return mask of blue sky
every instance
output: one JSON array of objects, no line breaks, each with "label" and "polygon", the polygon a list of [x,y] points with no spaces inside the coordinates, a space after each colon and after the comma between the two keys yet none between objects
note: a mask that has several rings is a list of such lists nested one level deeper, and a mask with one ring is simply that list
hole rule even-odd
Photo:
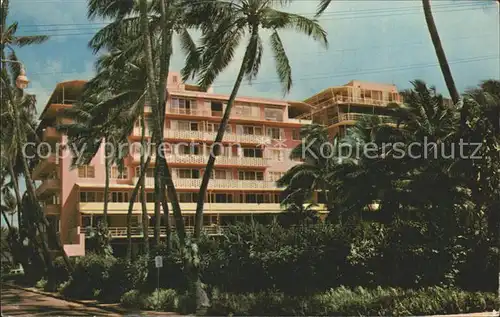
[{"label": "blue sky", "polygon": [[[290,92],[285,98],[302,100],[328,86],[342,85],[353,79],[396,84],[401,89],[410,87],[410,80],[421,79],[437,87],[440,92],[447,94],[427,29],[419,0],[405,1],[335,1],[319,21],[328,32],[329,50],[325,49],[307,37],[288,31],[281,34],[292,65],[294,84]],[[53,37],[45,44],[17,50],[19,57],[26,64],[28,75],[32,81],[29,91],[37,95],[39,109],[43,108],[48,96],[58,81],[91,78],[96,57],[86,45],[103,21],[87,21],[85,0],[13,0],[11,4],[9,21],[19,21],[18,35],[49,34]],[[437,26],[459,90],[475,85],[481,80],[500,77],[499,50],[499,6],[492,1],[441,1],[433,0],[432,5]],[[266,47],[259,77],[250,85],[245,82],[240,94],[245,95],[283,98],[283,93],[277,80],[271,51]],[[214,84],[215,92],[229,93],[242,56],[242,49],[237,52],[235,60]],[[317,1],[297,0],[286,10],[311,16],[315,11]],[[176,46],[171,70],[180,70],[183,65],[183,57]]]},{"label": "blue sky", "polygon": [[[304,36],[289,31],[282,33],[282,38],[292,65],[294,84],[286,99],[302,100],[326,87],[344,84],[353,79],[396,84],[400,89],[409,88],[411,79],[423,79],[447,96],[444,83],[428,33],[421,7],[421,0],[393,1],[341,1],[336,0],[319,20],[328,33],[329,46],[328,50]],[[11,8],[8,22],[19,21],[18,35],[48,34],[53,37],[44,44],[16,50],[19,57],[25,64],[31,82],[29,91],[37,95],[39,112],[43,107],[57,82],[76,79],[90,79],[94,73],[93,66],[96,57],[86,45],[103,21],[88,21],[86,14],[86,0],[13,0],[10,4]],[[468,0],[441,1],[433,0],[432,5],[437,26],[456,82],[460,90],[476,85],[481,80],[491,78],[500,79],[500,56],[499,6],[492,1]],[[283,98],[283,94],[275,73],[274,62],[270,51],[266,46],[259,76],[251,85],[245,82],[240,91],[240,95]],[[236,52],[235,60],[214,84],[215,92],[229,94],[242,56],[242,48]],[[293,5],[285,10],[312,16],[316,8],[317,0],[296,0]],[[183,66],[183,55],[176,53],[173,58],[172,70],[180,70]],[[173,51],[180,51],[177,45]]]}]

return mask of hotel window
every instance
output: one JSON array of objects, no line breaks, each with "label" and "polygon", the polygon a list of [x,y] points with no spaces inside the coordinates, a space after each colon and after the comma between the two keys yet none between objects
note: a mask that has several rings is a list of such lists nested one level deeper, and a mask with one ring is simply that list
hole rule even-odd
[{"label": "hotel window", "polygon": [[174,98],[172,98],[171,104],[171,108],[174,109],[174,113],[185,114],[190,114],[193,112],[192,110],[196,109],[196,102],[193,100]]},{"label": "hotel window", "polygon": [[96,193],[94,192],[80,192],[80,202],[97,202],[96,197]]},{"label": "hotel window", "polygon": [[200,153],[200,145],[196,144],[188,145],[184,144],[180,144],[178,145],[177,146],[177,150],[178,154],[183,155],[199,155]]},{"label": "hotel window", "polygon": [[[178,121],[177,124],[177,129],[181,131],[199,131],[200,129],[200,123],[198,122],[182,121]],[[173,126],[175,125],[173,122]]]},{"label": "hotel window", "polygon": [[212,173],[211,178],[214,179],[232,179],[232,176],[231,171],[227,170],[214,170]]},{"label": "hotel window", "polygon": [[127,202],[129,201],[129,197],[128,192],[111,192],[111,202]]},{"label": "hotel window", "polygon": [[241,180],[262,180],[264,179],[263,174],[263,172],[255,171],[239,171],[238,174],[238,179]]},{"label": "hotel window", "polygon": [[210,202],[215,203],[233,203],[233,196],[232,194],[222,193],[211,193],[210,196]]},{"label": "hotel window", "polygon": [[241,105],[236,105],[233,110],[234,115],[240,117],[260,117],[260,108],[257,106],[243,105],[239,104]]},{"label": "hotel window", "polygon": [[244,195],[245,203],[265,203],[264,194],[258,194],[252,193],[250,194],[246,194]]},{"label": "hotel window", "polygon": [[300,133],[300,129],[293,129],[292,132],[292,139],[295,140],[301,140]]},{"label": "hotel window", "polygon": [[283,172],[269,172],[269,180],[272,181],[277,181],[282,177],[283,177],[285,173]]},{"label": "hotel window", "polygon": [[78,166],[78,177],[81,178],[94,178],[95,176],[95,170],[94,166],[88,165]]},{"label": "hotel window", "polygon": [[113,166],[111,169],[111,178],[114,179],[128,179],[128,168],[126,167],[122,168],[124,169],[120,171],[120,170],[117,166]]},{"label": "hotel window", "polygon": [[284,159],[284,155],[283,150],[277,149],[271,149],[270,152],[270,156],[271,160],[278,161],[283,161]]},{"label": "hotel window", "polygon": [[263,156],[263,151],[262,149],[246,148],[244,149],[243,150],[243,156],[245,157],[249,157],[262,158]]},{"label": "hotel window", "polygon": [[200,178],[200,171],[196,169],[178,169],[177,172],[178,178],[185,179],[196,179]]},{"label": "hotel window", "polygon": [[271,137],[273,139],[283,139],[283,135],[284,135],[283,129],[273,127],[271,128],[268,127],[267,130],[267,135]]},{"label": "hotel window", "polygon": [[265,120],[274,121],[283,121],[283,116],[284,112],[282,108],[265,108],[264,110]]},{"label": "hotel window", "polygon": [[179,202],[184,203],[196,203],[198,198],[198,193],[189,192],[187,193],[179,193]]},{"label": "hotel window", "polygon": [[262,127],[254,126],[238,126],[237,129],[238,134],[253,135],[261,135],[263,134]]},{"label": "hotel window", "polygon": [[[216,123],[207,123],[207,132],[218,132],[218,130],[220,125]],[[231,125],[227,124],[229,125],[226,125],[226,132],[231,133],[232,129],[231,130]]]},{"label": "hotel window", "polygon": [[[148,168],[146,171],[146,177],[154,177],[154,168]],[[141,167],[139,166],[138,165],[135,169],[135,177],[139,178],[141,171]]]}]

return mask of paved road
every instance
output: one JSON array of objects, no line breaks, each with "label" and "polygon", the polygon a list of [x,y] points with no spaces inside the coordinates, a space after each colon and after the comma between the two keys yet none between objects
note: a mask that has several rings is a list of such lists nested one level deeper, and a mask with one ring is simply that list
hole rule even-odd
[{"label": "paved road", "polygon": [[122,314],[118,314],[93,307],[89,307],[79,304],[58,299],[11,287],[6,285],[2,285],[1,296],[1,304],[2,316],[122,316]]}]

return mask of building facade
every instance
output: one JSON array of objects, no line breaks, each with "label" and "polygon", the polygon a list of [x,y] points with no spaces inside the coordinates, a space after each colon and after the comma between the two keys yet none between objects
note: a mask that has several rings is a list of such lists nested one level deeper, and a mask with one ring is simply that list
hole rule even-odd
[{"label": "building facade", "polygon": [[371,115],[378,115],[384,122],[391,123],[395,121],[388,115],[392,106],[403,102],[403,97],[399,94],[396,85],[364,82],[353,80],[345,85],[327,88],[305,100],[301,105],[302,113],[297,115],[297,118],[312,120],[315,123],[323,124],[328,127],[330,136],[344,136],[350,126],[354,125],[362,116]]},{"label": "building facade", "polygon": [[[300,103],[260,98],[238,97],[232,110],[229,127],[226,131],[205,198],[204,225],[208,233],[216,233],[224,226],[238,221],[251,219],[264,222],[280,212],[280,190],[274,182],[298,162],[289,159],[290,150],[300,143],[299,133],[301,126],[312,123],[311,119],[293,118],[291,113],[302,113]],[[40,117],[39,132],[43,141],[49,144],[52,150],[42,155],[33,172],[34,179],[38,181],[37,193],[44,206],[45,215],[58,230],[68,256],[76,256],[85,254],[85,235],[102,220],[105,181],[104,152],[102,146],[89,165],[73,167],[71,151],[66,145],[67,137],[56,130],[56,125],[67,122],[59,110],[70,107],[83,91],[84,81],[72,81],[58,84]],[[170,73],[168,79],[169,96],[165,114],[164,139],[167,158],[178,194],[186,227],[190,230],[193,226],[198,190],[219,124],[229,96],[214,94],[211,88],[203,92],[199,87],[182,83],[178,73]],[[108,224],[114,242],[124,242],[127,234],[126,222],[130,196],[139,174],[140,153],[131,146],[124,171],[112,166],[108,213]],[[150,236],[153,236],[154,216],[153,172],[155,161],[154,155],[146,175],[146,195],[149,218]],[[132,234],[134,238],[142,237],[142,212],[141,205],[138,200],[133,207]],[[129,138],[130,143],[139,142],[141,137],[141,129],[138,122]],[[151,108],[145,106],[146,122],[151,120]],[[146,136],[150,138],[150,129],[146,129]],[[165,234],[165,226],[160,233]]]}]

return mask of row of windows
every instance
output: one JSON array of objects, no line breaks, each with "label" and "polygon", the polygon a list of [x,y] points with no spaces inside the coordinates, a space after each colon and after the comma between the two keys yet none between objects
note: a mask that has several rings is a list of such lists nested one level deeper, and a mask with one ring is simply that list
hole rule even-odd
[{"label": "row of windows", "polygon": [[[95,178],[95,167],[92,165],[84,165],[78,167],[78,177],[81,178]],[[127,179],[129,178],[128,171],[128,167],[124,167],[121,171],[118,167],[114,166],[111,169],[111,175],[110,175],[112,179]]]},{"label": "row of windows", "polygon": [[[173,169],[173,176],[178,178],[187,179],[197,179],[201,178],[201,171],[198,169]],[[264,180],[264,173],[261,171],[238,171],[237,180]],[[231,170],[216,169],[212,173],[211,179],[220,179],[233,180],[233,171]],[[283,176],[284,172],[269,172],[269,181],[276,181]],[[154,177],[154,168],[148,168],[146,172],[146,177]],[[137,176],[140,175],[140,167],[136,167],[135,175]]]},{"label": "row of windows", "polygon": [[[201,173],[200,169],[173,169],[173,176],[182,179],[197,179],[201,178]],[[264,173],[261,171],[239,171],[237,180],[264,180]],[[112,167],[111,172],[111,179],[128,179],[129,177],[128,168],[124,168],[121,172],[118,167]],[[231,170],[214,170],[211,179],[226,179],[230,180],[234,178]],[[79,177],[84,178],[91,178],[95,177],[94,166],[81,166],[79,169]],[[269,172],[269,181],[277,181],[283,174],[282,172]],[[148,168],[146,172],[146,177],[154,177],[154,168]],[[140,167],[136,167],[136,176],[140,175]],[[281,155],[278,151],[276,155],[276,159],[280,159]]]},{"label": "row of windows", "polygon": [[[211,193],[207,195],[206,202],[215,203],[281,203],[280,194],[279,193],[246,193],[242,194],[222,193]],[[104,193],[100,192],[82,191],[80,194],[80,202],[104,202]],[[129,192],[121,191],[111,191],[109,194],[109,202],[113,202],[124,203],[129,202],[130,197]],[[196,203],[198,199],[198,193],[194,192],[184,192],[178,193],[179,201],[182,203]],[[146,192],[146,202],[155,202],[155,196],[153,192]],[[140,194],[136,201],[140,201],[141,197]]]}]

